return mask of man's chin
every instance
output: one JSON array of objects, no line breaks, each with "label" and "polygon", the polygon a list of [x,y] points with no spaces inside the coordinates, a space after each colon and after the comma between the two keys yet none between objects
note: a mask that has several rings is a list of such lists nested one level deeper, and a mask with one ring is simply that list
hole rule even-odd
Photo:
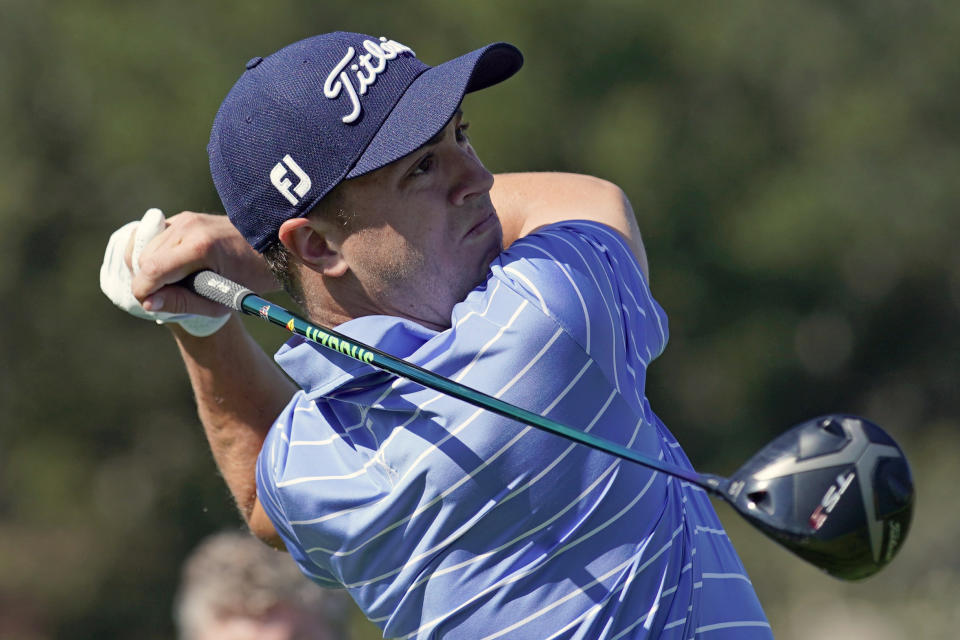
[{"label": "man's chin", "polygon": [[481,284],[489,278],[491,265],[499,256],[503,252],[502,241],[502,234],[499,234],[496,243],[492,243],[482,261],[480,270],[481,274],[477,285]]}]

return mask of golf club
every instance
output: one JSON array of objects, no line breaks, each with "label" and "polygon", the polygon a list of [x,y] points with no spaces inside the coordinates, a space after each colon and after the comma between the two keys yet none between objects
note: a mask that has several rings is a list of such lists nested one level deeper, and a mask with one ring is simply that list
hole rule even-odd
[{"label": "golf club", "polygon": [[195,293],[237,311],[262,318],[324,347],[482,408],[604,452],[687,481],[725,500],[746,520],[776,542],[837,578],[855,580],[870,576],[889,563],[903,545],[910,526],[914,500],[914,488],[907,460],[897,443],[877,425],[857,416],[838,414],[819,417],[794,426],[759,451],[729,478],[700,473],[651,458],[631,449],[549,419],[460,384],[323,327],[317,326],[212,271],[199,271],[180,283]]}]

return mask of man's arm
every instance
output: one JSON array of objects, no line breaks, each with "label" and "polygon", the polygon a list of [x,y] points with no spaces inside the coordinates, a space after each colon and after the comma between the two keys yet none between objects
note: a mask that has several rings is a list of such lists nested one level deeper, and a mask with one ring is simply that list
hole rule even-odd
[{"label": "man's arm", "polygon": [[[257,457],[269,429],[296,389],[247,332],[235,313],[220,330],[207,337],[192,336],[176,324],[169,324],[187,369],[203,427],[216,463],[242,514],[253,534],[274,546],[282,547],[276,532],[257,499],[255,475]],[[186,212],[170,218],[166,229],[146,245],[140,256],[140,272],[133,278],[132,291],[147,310],[199,314],[222,313],[225,309],[174,285],[187,275],[203,268],[212,269],[259,292],[276,290],[276,283],[259,254],[253,251],[225,217]],[[129,266],[132,253],[132,244],[126,256]]]},{"label": "man's arm", "polygon": [[170,325],[188,373],[202,424],[215,461],[225,481],[252,533],[273,546],[282,547],[275,530],[257,498],[255,475],[256,462],[264,440],[274,421],[295,392],[295,388],[246,331],[239,317],[234,315],[220,331],[206,338],[192,336],[176,325]]},{"label": "man's arm", "polygon": [[638,261],[645,276],[649,279],[647,260],[640,232],[631,206],[622,190],[611,182],[590,176],[564,173],[514,173],[496,175],[491,197],[502,223],[505,246],[545,225],[568,220],[583,219],[605,224],[623,235]]}]

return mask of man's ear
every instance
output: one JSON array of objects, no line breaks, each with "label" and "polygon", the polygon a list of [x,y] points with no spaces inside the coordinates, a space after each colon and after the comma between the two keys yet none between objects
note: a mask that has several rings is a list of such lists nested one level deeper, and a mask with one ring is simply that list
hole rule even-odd
[{"label": "man's ear", "polygon": [[348,266],[341,253],[337,244],[333,242],[321,229],[319,225],[308,217],[299,217],[286,220],[282,223],[278,233],[278,238],[288,251],[298,258],[305,266],[328,277],[338,277],[346,273]]}]

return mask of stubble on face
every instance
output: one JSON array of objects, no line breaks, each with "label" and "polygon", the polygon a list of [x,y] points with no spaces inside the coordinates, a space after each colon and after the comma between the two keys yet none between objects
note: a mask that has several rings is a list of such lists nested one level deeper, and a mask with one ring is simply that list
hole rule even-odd
[{"label": "stubble on face", "polygon": [[[463,131],[466,127],[459,111],[445,129],[421,149],[381,169],[343,183],[342,217],[350,221],[348,232],[342,235],[354,280],[371,313],[403,316],[433,327],[448,327],[453,306],[485,279],[490,263],[501,250],[502,230],[497,219],[469,238],[464,236],[487,214],[493,211],[486,182],[493,179],[475,156]],[[474,189],[468,204],[449,194],[458,186],[456,181],[463,182],[462,188]],[[432,173],[437,166],[447,167],[437,174]]]},{"label": "stubble on face", "polygon": [[[353,274],[373,314],[405,317],[437,329],[448,328],[453,307],[486,279],[491,261],[498,255],[500,249],[499,234],[482,258],[473,253],[462,256],[469,262],[454,262],[441,260],[438,256],[451,255],[449,249],[411,241],[388,224],[362,225],[352,232]],[[356,218],[364,219],[362,213]]]}]

